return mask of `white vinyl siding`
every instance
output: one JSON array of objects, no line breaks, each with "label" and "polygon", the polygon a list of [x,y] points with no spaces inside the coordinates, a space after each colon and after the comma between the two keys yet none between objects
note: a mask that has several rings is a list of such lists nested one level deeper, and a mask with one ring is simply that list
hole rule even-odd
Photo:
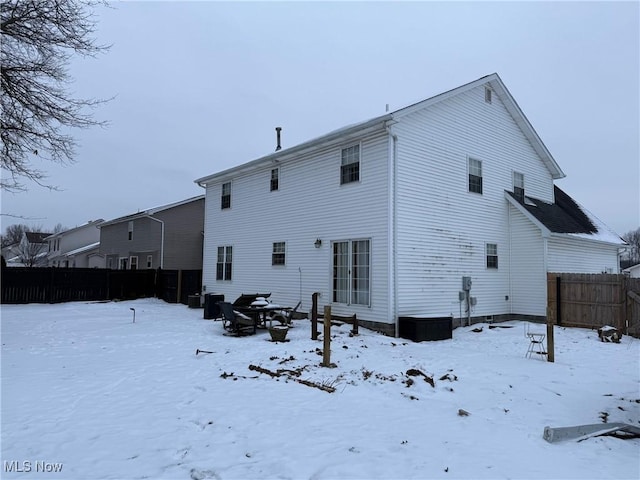
[{"label": "white vinyl siding", "polygon": [[510,241],[511,249],[511,276],[512,280],[510,298],[512,312],[527,315],[535,315],[542,316],[546,315],[546,279],[544,242],[540,229],[514,207],[510,206],[510,224],[511,237]]},{"label": "white vinyl siding", "polygon": [[[335,303],[332,308],[336,315],[357,314],[359,318],[390,323],[386,298],[388,294],[388,172],[387,155],[389,150],[388,136],[382,127],[379,132],[358,139],[361,166],[366,169],[366,175],[361,175],[357,188],[344,188],[339,181],[343,149],[355,145],[353,141],[328,145],[307,154],[280,160],[280,173],[286,172],[286,188],[281,188],[277,195],[265,194],[265,182],[273,167],[269,164],[254,172],[221,179],[207,186],[203,280],[206,291],[223,293],[232,301],[243,292],[270,292],[272,301],[291,306],[302,300],[301,311],[309,311],[312,293],[320,292],[320,302],[330,305],[332,297],[332,240],[371,238],[370,305]],[[233,245],[233,279],[229,282],[216,282],[217,247],[221,245]],[[220,210],[220,184],[229,181],[233,183],[233,213]],[[272,267],[273,243],[286,241],[286,266]],[[322,242],[319,248],[314,247],[317,238]]]},{"label": "white vinyl siding", "polygon": [[[462,276],[471,276],[473,280],[471,295],[478,298],[472,316],[510,314],[509,261],[508,207],[503,192],[512,190],[514,167],[526,175],[528,194],[550,202],[553,197],[553,183],[551,175],[507,110],[498,95],[493,95],[490,109],[484,101],[484,87],[480,86],[435,104],[426,110],[418,110],[401,118],[393,128],[398,137],[397,186],[397,210],[398,313],[403,316],[416,315],[440,317],[459,314],[459,294]],[[482,195],[471,195],[468,191],[468,158],[482,160]],[[485,244],[487,240],[499,246],[499,269],[486,269]]]},{"label": "white vinyl siding", "polygon": [[617,250],[619,246],[613,245],[607,247],[595,242],[573,238],[566,238],[554,236],[549,239],[548,248],[548,271],[562,273],[607,273],[605,272],[619,273]]}]

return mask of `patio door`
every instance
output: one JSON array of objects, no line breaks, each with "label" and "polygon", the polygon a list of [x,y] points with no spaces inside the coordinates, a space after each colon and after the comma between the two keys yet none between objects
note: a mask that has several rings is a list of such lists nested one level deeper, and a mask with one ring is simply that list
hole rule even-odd
[{"label": "patio door", "polygon": [[359,240],[337,241],[332,244],[333,269],[332,288],[332,301],[336,303],[353,304],[370,306],[370,239]]}]

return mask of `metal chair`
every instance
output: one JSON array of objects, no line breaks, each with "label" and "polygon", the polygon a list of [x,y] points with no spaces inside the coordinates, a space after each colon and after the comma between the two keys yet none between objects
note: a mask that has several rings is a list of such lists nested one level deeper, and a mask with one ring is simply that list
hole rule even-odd
[{"label": "metal chair", "polygon": [[544,342],[546,337],[546,333],[538,331],[532,331],[530,328],[530,323],[526,321],[525,326],[525,336],[529,341],[528,349],[525,355],[526,358],[530,358],[534,354],[544,356],[548,355],[544,347]]},{"label": "metal chair", "polygon": [[300,301],[296,306],[292,308],[284,308],[281,310],[276,312],[272,315],[270,319],[271,321],[275,320],[279,322],[283,325],[288,325],[286,326],[292,327],[293,325],[292,321],[293,317],[297,310],[301,305]]},{"label": "metal chair", "polygon": [[237,336],[245,334],[255,334],[257,328],[255,319],[234,310],[232,304],[228,302],[218,302],[223,319],[223,326],[225,330]]}]

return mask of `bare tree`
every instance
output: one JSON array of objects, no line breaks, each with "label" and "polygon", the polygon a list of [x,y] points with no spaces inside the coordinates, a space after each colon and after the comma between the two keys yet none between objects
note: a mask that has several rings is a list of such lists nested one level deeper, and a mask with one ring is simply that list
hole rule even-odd
[{"label": "bare tree", "polygon": [[27,267],[37,267],[46,266],[48,261],[46,255],[48,251],[48,245],[43,240],[44,235],[40,235],[41,232],[27,232],[32,234],[35,236],[29,241],[25,241],[21,242],[17,250],[18,256],[22,264]]},{"label": "bare tree", "polygon": [[627,253],[628,260],[630,265],[634,265],[640,262],[640,227],[635,230],[629,231],[621,237],[629,244],[629,247]]},{"label": "bare tree", "polygon": [[31,231],[30,227],[24,224],[17,224],[8,226],[5,230],[5,234],[1,236],[0,241],[1,247],[3,248],[20,243],[24,232]]},{"label": "bare tree", "polygon": [[94,120],[87,111],[104,100],[74,98],[68,90],[71,80],[67,72],[68,63],[72,55],[94,56],[109,47],[97,45],[93,36],[96,23],[92,10],[98,4],[104,4],[99,0],[3,0],[0,6],[1,54],[1,133],[2,144],[1,165],[3,172],[0,188],[6,191],[25,191],[26,187],[23,182],[28,180],[49,188],[54,188],[43,183],[46,174],[34,166],[35,157],[61,164],[73,163],[76,143],[72,137],[66,133],[69,128],[85,128],[105,123]]}]

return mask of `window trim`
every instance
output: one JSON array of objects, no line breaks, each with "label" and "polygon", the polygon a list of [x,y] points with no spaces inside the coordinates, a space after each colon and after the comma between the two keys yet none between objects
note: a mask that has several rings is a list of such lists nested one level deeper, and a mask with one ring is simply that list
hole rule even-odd
[{"label": "window trim", "polygon": [[[221,210],[227,209],[231,209],[232,181],[228,181],[221,184]],[[225,186],[228,186],[228,193],[225,194]]]},{"label": "window trim", "polygon": [[[283,242],[272,242],[272,266],[281,267],[286,265],[286,242],[282,241]],[[281,251],[277,251],[277,247],[281,247],[282,249]]]},{"label": "window trim", "polygon": [[[468,155],[467,160],[467,187],[469,193],[483,194],[483,161],[477,158]],[[478,162],[479,166],[479,171],[480,175],[478,175],[471,173],[472,169],[472,162]],[[472,183],[472,180],[475,180],[479,178],[479,182]]]},{"label": "window trim", "polygon": [[[347,305],[355,305],[363,307],[371,307],[372,290],[372,238],[353,238],[355,239],[337,240],[331,242],[331,261],[332,271],[331,278],[332,282],[331,289],[331,295],[332,303]],[[367,262],[366,265],[359,265],[354,262],[356,253],[354,253],[354,245],[361,242],[366,242],[367,249],[365,253]],[[337,255],[336,247],[341,244],[346,244],[346,250],[342,252],[338,252],[347,263],[336,264]],[[359,277],[358,274],[361,268],[366,270],[366,276]],[[358,296],[364,296],[366,300],[364,303],[359,300]],[[341,297],[346,294],[345,303]],[[366,285],[366,289],[362,289],[363,285]],[[342,279],[342,285],[339,284]],[[337,271],[341,268],[341,272]]]},{"label": "window trim", "polygon": [[[279,167],[276,167],[271,169],[270,178],[270,190],[271,192],[280,190],[279,189],[279,180],[280,174],[279,176],[280,171]],[[275,173],[275,179],[274,176],[274,171]]]},{"label": "window trim", "polygon": [[[216,281],[232,281],[233,256],[233,247],[230,245],[217,246],[216,261]],[[222,250],[222,258],[221,255],[221,248]]]},{"label": "window trim", "polygon": [[491,243],[487,242],[485,245],[485,259],[486,259],[485,263],[486,269],[493,269],[497,270],[499,268],[499,264],[498,243]]},{"label": "window trim", "polygon": [[[344,185],[361,182],[362,149],[362,142],[357,142],[340,148],[340,185]],[[358,157],[357,162],[353,162],[345,164],[344,159],[345,151],[356,148],[358,149]],[[347,172],[347,167],[351,167],[353,169]],[[351,180],[351,177],[357,175],[357,178]],[[357,165],[357,170],[353,170],[354,165]],[[344,181],[346,177],[348,181]]]},{"label": "window trim", "polygon": [[[516,198],[524,202],[525,192],[525,178],[524,174],[520,172],[514,171],[512,176],[513,188],[513,192]],[[516,181],[516,176],[520,176],[521,178],[521,186],[517,185],[517,183],[520,183]]]}]

